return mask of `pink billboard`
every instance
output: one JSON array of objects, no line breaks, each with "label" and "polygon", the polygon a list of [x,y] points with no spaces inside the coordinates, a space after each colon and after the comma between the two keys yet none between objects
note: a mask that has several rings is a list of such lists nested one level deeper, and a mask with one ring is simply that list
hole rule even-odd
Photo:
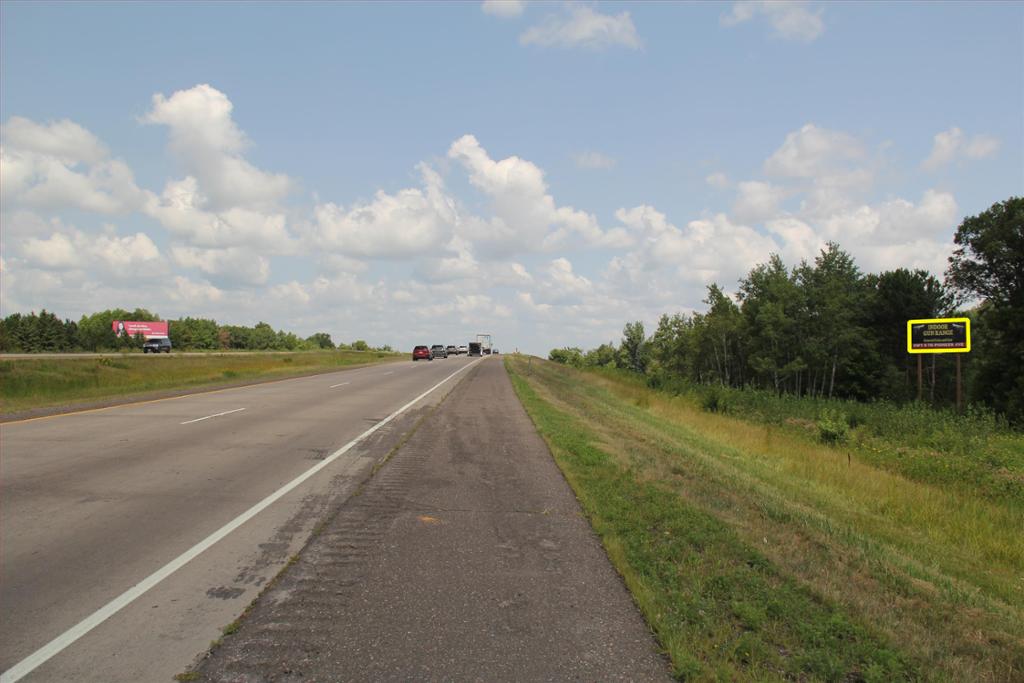
[{"label": "pink billboard", "polygon": [[146,339],[162,337],[168,337],[168,321],[129,321],[113,320],[112,327],[118,337],[124,334],[131,336],[141,333]]}]

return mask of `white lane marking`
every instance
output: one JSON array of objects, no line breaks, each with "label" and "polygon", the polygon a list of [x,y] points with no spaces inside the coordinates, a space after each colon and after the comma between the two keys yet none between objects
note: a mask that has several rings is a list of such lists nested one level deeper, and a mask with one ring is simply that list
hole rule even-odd
[{"label": "white lane marking", "polygon": [[332,385],[328,388],[336,388],[342,386],[348,385],[351,383],[347,382],[343,382],[338,384]]},{"label": "white lane marking", "polygon": [[14,683],[30,673],[95,628],[202,553],[347,452],[361,441],[381,428],[461,372],[473,366],[475,361],[460,368],[334,452],[302,474],[283,486],[135,585],[0,675],[0,683]]},{"label": "white lane marking", "polygon": [[392,371],[387,372],[383,373],[383,375],[390,375],[395,373]]},{"label": "white lane marking", "polygon": [[245,410],[245,407],[227,411],[183,422],[180,423],[181,425],[185,425],[217,417],[234,413],[239,412]]}]

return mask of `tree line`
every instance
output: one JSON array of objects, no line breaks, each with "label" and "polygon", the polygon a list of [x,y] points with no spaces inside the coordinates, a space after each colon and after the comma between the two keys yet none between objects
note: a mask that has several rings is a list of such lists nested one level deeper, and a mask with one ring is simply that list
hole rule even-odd
[{"label": "tree line", "polygon": [[[708,285],[705,313],[662,315],[655,330],[648,336],[641,321],[626,323],[619,346],[611,342],[587,351],[572,347],[552,350],[549,359],[578,366],[614,366],[645,374],[652,386],[676,381],[762,389],[801,396],[904,401],[917,398],[917,358],[906,351],[906,321],[919,318],[969,317],[972,325],[972,352],[962,355],[966,399],[985,404],[1018,423],[1024,422],[1024,198],[1012,198],[962,222],[953,238],[956,245],[943,281],[923,270],[896,269],[878,274],[863,273],[849,254],[832,242],[811,262],[804,261],[790,269],[777,254],[755,267],[740,281],[733,297],[716,284]],[[955,359],[952,354],[928,354],[923,358],[925,398],[938,406],[955,402]]]},{"label": "tree line", "polygon": [[[144,341],[142,336],[116,335],[112,327],[115,320],[158,321],[161,317],[143,308],[137,308],[133,311],[117,308],[82,316],[77,322],[69,319],[62,320],[55,314],[44,309],[37,313],[24,314],[14,313],[0,320],[0,352],[76,352],[125,351],[140,348]],[[330,334],[320,331],[304,339],[293,333],[275,329],[263,321],[254,326],[222,325],[211,319],[187,317],[168,321],[168,333],[174,348],[181,350],[263,350],[288,351],[330,349],[391,351],[388,345],[375,350],[364,340],[335,344]]]}]

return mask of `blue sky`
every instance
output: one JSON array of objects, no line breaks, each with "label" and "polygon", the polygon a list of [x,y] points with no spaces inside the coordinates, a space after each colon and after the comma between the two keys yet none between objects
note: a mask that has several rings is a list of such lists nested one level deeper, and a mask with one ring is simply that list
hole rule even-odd
[{"label": "blue sky", "polygon": [[749,268],[776,250],[792,265],[835,238],[869,271],[905,266],[941,272],[958,222],[1024,189],[1024,5],[1017,3],[623,3],[167,4],[3,2],[2,13],[2,313],[48,308],[68,317],[111,306],[152,308],[168,317],[200,315],[248,325],[260,320],[305,334],[324,329],[342,341],[359,337],[396,346],[465,340],[478,331],[494,332],[496,345],[542,353],[560,344],[589,346],[618,337],[626,319],[654,323],[660,313],[701,309],[704,285],[716,280],[730,290]]}]

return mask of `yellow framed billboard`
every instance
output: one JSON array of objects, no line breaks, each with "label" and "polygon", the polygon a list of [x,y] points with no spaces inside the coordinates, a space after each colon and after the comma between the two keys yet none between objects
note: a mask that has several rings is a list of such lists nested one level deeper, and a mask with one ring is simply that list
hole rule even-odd
[{"label": "yellow framed billboard", "polygon": [[934,353],[967,353],[971,350],[970,318],[944,318],[942,319],[919,319],[907,321],[907,351],[911,354]]}]

